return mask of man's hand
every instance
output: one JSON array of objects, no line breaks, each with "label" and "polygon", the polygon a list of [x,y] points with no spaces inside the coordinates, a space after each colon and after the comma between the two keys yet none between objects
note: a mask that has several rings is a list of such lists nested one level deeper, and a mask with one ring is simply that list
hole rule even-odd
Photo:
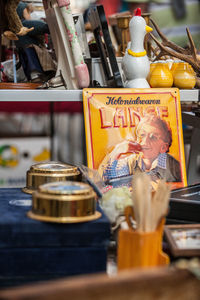
[{"label": "man's hand", "polygon": [[18,40],[18,38],[15,33],[14,33],[11,31],[6,31],[3,33],[6,38],[10,40]]},{"label": "man's hand", "polygon": [[125,156],[135,153],[139,153],[141,151],[141,147],[140,144],[137,143],[132,141],[126,141],[122,142],[123,143],[117,145],[116,148],[117,152],[116,154],[116,158],[114,159],[120,159],[124,157]]},{"label": "man's hand", "polygon": [[136,142],[129,141],[128,146],[128,152],[138,153],[139,152],[143,149],[142,148],[140,144]]},{"label": "man's hand", "polygon": [[34,27],[29,28],[25,27],[22,27],[18,33],[17,34],[17,35],[22,36],[26,35],[27,33],[35,29],[34,28]]}]

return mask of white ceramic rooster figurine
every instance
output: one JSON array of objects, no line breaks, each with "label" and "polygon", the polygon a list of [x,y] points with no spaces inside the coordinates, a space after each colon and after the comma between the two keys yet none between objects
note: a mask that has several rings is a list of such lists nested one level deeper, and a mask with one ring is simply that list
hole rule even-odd
[{"label": "white ceramic rooster figurine", "polygon": [[150,88],[150,87],[146,79],[150,70],[150,63],[144,48],[144,38],[147,32],[153,31],[151,27],[146,25],[145,19],[141,15],[141,9],[137,8],[134,13],[134,15],[131,20],[129,24],[129,28],[131,41],[128,44],[125,55],[122,60],[122,67],[124,74],[126,78],[125,87],[128,88]]}]

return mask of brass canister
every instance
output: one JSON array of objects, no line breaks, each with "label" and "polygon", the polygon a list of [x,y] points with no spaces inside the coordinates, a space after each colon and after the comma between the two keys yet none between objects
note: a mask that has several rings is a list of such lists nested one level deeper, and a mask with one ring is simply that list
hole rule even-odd
[{"label": "brass canister", "polygon": [[39,186],[38,190],[32,194],[32,210],[28,212],[28,216],[36,220],[48,222],[65,223],[75,223],[87,221],[94,220],[100,217],[101,213],[96,210],[96,195],[90,185],[85,183],[70,181],[63,182],[57,182],[46,184]]},{"label": "brass canister", "polygon": [[45,162],[37,164],[32,165],[28,171],[27,170],[26,179],[26,187],[22,188],[23,192],[31,194],[36,190],[37,190],[40,185],[47,183],[59,181],[81,181],[81,173],[77,167],[72,165],[59,162],[51,161],[47,162]]}]

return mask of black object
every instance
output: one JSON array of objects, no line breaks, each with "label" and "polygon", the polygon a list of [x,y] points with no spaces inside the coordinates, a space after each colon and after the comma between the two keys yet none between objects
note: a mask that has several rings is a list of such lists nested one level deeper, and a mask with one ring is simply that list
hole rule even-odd
[{"label": "black object", "polygon": [[[94,36],[96,41],[100,56],[106,81],[107,81],[108,85],[108,87],[115,87],[119,88],[123,87],[121,76],[115,55],[112,43],[110,36],[107,22],[103,6],[101,5],[96,5],[98,6],[91,7],[88,14],[88,17],[91,24]],[[101,33],[103,34],[104,41],[105,45],[105,48],[102,40]],[[108,61],[109,60],[110,65],[111,66],[109,67]],[[110,68],[111,67],[111,68],[113,75],[111,73]]]},{"label": "black object", "polygon": [[178,189],[171,192],[170,201],[170,208],[169,213],[167,217],[167,223],[170,224],[175,224],[196,223],[200,223],[200,184],[195,184],[197,185],[192,185],[187,187]]},{"label": "black object", "polygon": [[105,185],[110,185],[114,188],[122,187],[127,186],[125,187],[131,188],[132,186],[133,175],[126,175],[128,176],[124,176],[111,179],[105,182],[107,184]]},{"label": "black object", "polygon": [[5,12],[5,2],[6,4],[5,0],[0,0],[0,64],[1,66],[2,56],[2,36],[3,32],[6,28],[7,26],[7,22]]},{"label": "black object", "polygon": [[53,162],[54,158],[54,151],[55,149],[54,145],[55,129],[54,114],[54,102],[50,102],[50,158]]},{"label": "black object", "polygon": [[182,19],[186,17],[186,7],[185,0],[171,0],[172,9],[176,19]]}]

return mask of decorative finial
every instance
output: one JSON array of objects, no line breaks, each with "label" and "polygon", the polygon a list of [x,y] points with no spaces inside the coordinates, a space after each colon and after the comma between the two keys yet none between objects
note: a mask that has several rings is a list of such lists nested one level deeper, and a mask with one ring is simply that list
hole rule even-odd
[{"label": "decorative finial", "polygon": [[138,8],[134,10],[134,16],[141,16],[141,8]]}]

